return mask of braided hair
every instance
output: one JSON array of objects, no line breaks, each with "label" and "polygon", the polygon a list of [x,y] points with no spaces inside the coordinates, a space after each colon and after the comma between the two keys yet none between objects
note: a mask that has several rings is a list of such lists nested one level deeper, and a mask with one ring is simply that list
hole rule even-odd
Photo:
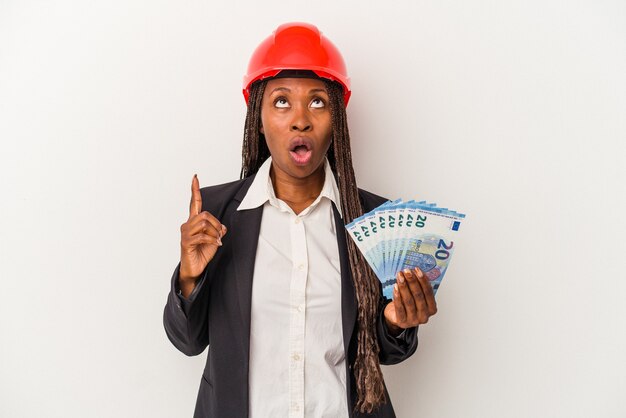
[{"label": "braided hair", "polygon": [[[358,305],[358,313],[357,354],[353,370],[356,383],[357,399],[354,412],[370,413],[386,402],[382,372],[379,363],[379,346],[376,333],[376,322],[379,311],[380,287],[378,280],[345,229],[349,262]],[[346,224],[364,213],[360,201],[352,163],[350,139],[344,102],[343,88],[339,83],[322,78],[328,93],[332,124],[332,144],[327,153],[330,166],[338,182],[342,213]],[[241,179],[256,173],[265,160],[271,155],[263,134],[259,130],[261,123],[261,104],[267,80],[256,81],[251,86],[243,137]]]}]

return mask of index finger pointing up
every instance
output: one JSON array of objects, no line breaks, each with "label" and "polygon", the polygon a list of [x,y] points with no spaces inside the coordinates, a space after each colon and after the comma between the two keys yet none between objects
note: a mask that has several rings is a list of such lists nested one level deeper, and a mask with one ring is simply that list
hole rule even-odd
[{"label": "index finger pointing up", "polygon": [[200,213],[202,209],[202,201],[198,177],[197,179],[197,174],[194,174],[192,181],[191,191],[192,193],[190,204],[190,213],[189,218]]}]

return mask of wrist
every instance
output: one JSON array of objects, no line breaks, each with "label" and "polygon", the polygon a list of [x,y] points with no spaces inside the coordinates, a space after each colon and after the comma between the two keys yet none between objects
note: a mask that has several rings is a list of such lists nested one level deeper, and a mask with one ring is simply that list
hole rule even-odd
[{"label": "wrist", "polygon": [[193,277],[181,275],[180,274],[178,280],[180,285],[191,285],[195,284],[198,278],[199,277]]},{"label": "wrist", "polygon": [[192,292],[195,287],[196,282],[198,278],[179,276],[178,281],[178,285],[180,293],[184,298],[188,298]]},{"label": "wrist", "polygon": [[392,323],[388,320],[385,317],[385,321],[388,329],[391,336],[395,337],[399,335],[403,330],[404,329]]}]

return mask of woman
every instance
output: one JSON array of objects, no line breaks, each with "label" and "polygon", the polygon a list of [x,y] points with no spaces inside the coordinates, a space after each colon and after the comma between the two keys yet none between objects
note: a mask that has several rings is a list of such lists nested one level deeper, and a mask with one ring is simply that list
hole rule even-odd
[{"label": "woman", "polygon": [[244,81],[244,96],[248,104],[242,154],[241,180],[200,189],[197,175],[193,177],[189,219],[181,227],[181,263],[176,267],[164,315],[165,330],[172,343],[187,355],[198,355],[209,345],[207,360],[197,399],[194,417],[395,417],[379,365],[396,364],[411,356],[417,347],[417,327],[437,311],[430,283],[419,270],[398,272],[393,302],[382,296],[381,285],[344,229],[346,223],[388,200],[357,188],[353,172],[345,107],[350,96],[349,82],[339,50],[312,25],[299,23],[283,24],[255,50]]}]

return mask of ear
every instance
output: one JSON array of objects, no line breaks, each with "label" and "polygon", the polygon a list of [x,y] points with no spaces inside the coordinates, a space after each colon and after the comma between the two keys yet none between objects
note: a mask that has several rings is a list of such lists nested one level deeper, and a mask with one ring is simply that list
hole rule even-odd
[{"label": "ear", "polygon": [[264,135],[264,129],[262,125],[261,126],[259,129],[259,132]]}]

